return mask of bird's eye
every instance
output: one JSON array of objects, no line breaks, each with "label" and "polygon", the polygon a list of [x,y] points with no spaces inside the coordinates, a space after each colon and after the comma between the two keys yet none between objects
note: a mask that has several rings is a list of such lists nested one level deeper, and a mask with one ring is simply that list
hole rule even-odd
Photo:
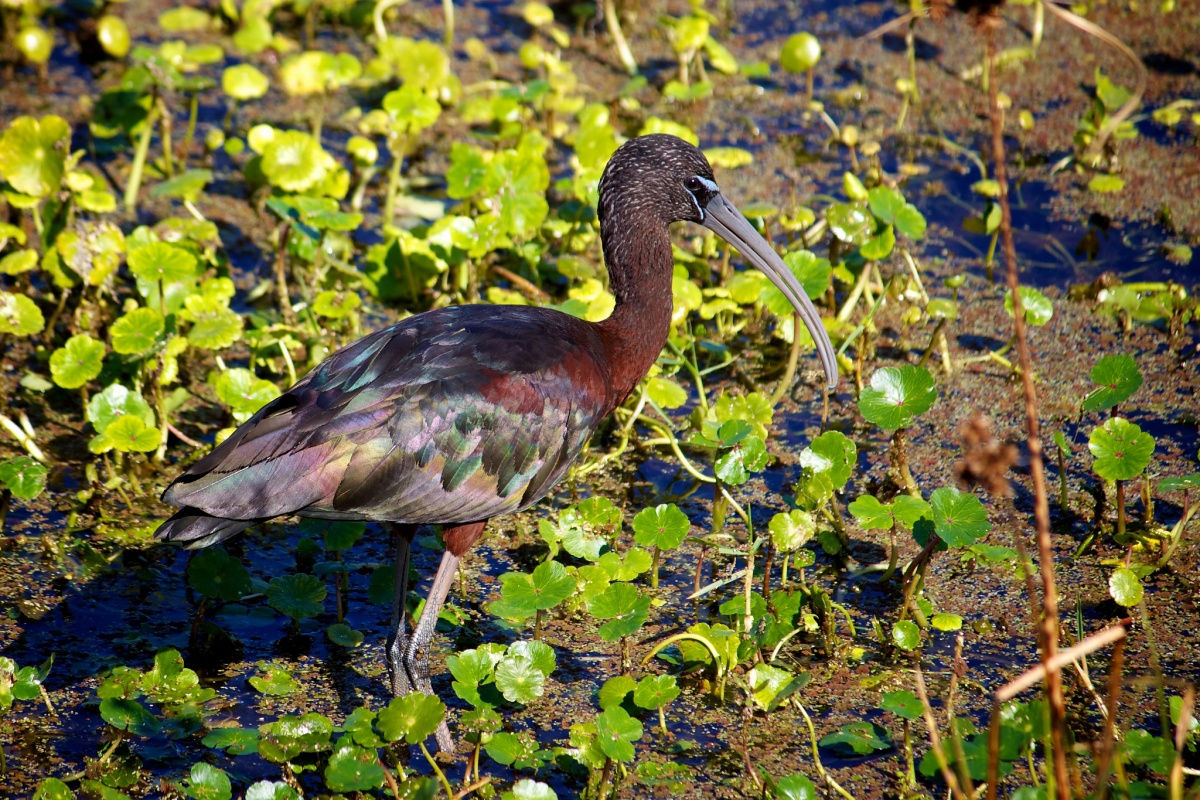
[{"label": "bird's eye", "polygon": [[703,188],[703,184],[699,177],[695,176],[692,176],[685,181],[685,187],[693,193],[698,192]]}]

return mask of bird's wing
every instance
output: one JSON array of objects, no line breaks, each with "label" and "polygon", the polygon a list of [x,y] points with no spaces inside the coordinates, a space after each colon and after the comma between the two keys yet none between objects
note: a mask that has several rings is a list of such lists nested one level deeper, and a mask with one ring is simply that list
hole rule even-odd
[{"label": "bird's wing", "polygon": [[479,307],[450,308],[419,315],[343,348],[241,426],[228,439],[187,470],[163,495],[166,501],[229,519],[263,518],[291,513],[328,517],[453,524],[474,521],[525,508],[545,494],[564,473],[609,408],[608,382],[599,342],[587,324],[550,310]]}]

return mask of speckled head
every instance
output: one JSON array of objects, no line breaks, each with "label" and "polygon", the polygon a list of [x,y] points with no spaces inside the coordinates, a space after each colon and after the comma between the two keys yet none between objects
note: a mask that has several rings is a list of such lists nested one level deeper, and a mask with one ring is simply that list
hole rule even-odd
[{"label": "speckled head", "polygon": [[704,222],[703,206],[718,192],[711,167],[701,151],[686,141],[668,134],[650,134],[628,140],[613,153],[599,184],[599,217],[603,227],[606,219],[617,217],[641,218],[647,214],[664,225],[679,221]]}]

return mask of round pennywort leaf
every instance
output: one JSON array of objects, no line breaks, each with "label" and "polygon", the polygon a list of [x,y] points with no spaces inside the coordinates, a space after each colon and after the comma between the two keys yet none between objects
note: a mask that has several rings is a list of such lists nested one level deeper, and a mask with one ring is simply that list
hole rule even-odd
[{"label": "round pennywort leaf", "polygon": [[864,418],[886,430],[894,430],[907,427],[915,417],[932,407],[937,397],[936,385],[929,371],[922,366],[905,365],[900,367],[887,367],[877,370],[872,377],[869,387],[864,388],[859,401],[859,409]]},{"label": "round pennywort leaf", "polygon": [[1141,474],[1148,465],[1155,448],[1154,438],[1141,430],[1139,426],[1119,417],[1113,417],[1093,431],[1089,438],[1089,449],[1095,458],[1093,467],[1097,474],[1105,480],[1129,480]]}]

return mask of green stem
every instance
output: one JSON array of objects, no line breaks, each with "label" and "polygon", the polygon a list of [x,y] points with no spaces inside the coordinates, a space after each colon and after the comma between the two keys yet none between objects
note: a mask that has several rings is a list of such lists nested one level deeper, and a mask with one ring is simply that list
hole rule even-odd
[{"label": "green stem", "polygon": [[442,4],[444,17],[444,44],[447,49],[452,48],[454,42],[455,28],[455,12],[453,0],[443,0]]},{"label": "green stem", "polygon": [[149,112],[136,147],[124,198],[124,204],[126,211],[132,215],[136,214],[137,199],[143,174],[151,137],[158,113],[157,106],[152,106]]},{"label": "green stem", "polygon": [[1124,481],[1116,480],[1116,487],[1117,515],[1117,534],[1122,536],[1126,532],[1125,509],[1125,502]]},{"label": "green stem", "polygon": [[186,170],[189,153],[192,145],[197,124],[198,110],[198,93],[192,93],[189,98],[189,115],[184,142],[180,158],[180,166],[182,170]]},{"label": "green stem", "polygon": [[797,311],[793,316],[793,337],[790,348],[788,360],[784,375],[781,379],[771,397],[770,402],[772,406],[777,405],[791,387],[797,368],[800,349],[800,337],[799,333],[804,322]]},{"label": "green stem", "polygon": [[392,153],[392,159],[389,168],[389,177],[386,189],[383,223],[390,226],[394,220],[396,198],[398,193],[404,156],[404,151],[397,147]]},{"label": "green stem", "polygon": [[1065,464],[1065,455],[1062,449],[1059,447],[1057,455],[1059,471],[1060,493],[1060,510],[1065,513],[1068,508],[1068,491]]},{"label": "green stem", "polygon": [[[159,121],[161,130],[160,135],[162,140],[163,160],[163,168],[167,178],[173,177],[174,173],[174,161],[172,147],[172,121],[169,114],[164,111],[160,113]],[[161,104],[161,100],[158,100],[157,103]]]},{"label": "green stem", "polygon": [[453,797],[453,791],[445,775],[427,748],[424,742],[420,742],[419,746],[423,754],[438,778],[448,798]]}]

